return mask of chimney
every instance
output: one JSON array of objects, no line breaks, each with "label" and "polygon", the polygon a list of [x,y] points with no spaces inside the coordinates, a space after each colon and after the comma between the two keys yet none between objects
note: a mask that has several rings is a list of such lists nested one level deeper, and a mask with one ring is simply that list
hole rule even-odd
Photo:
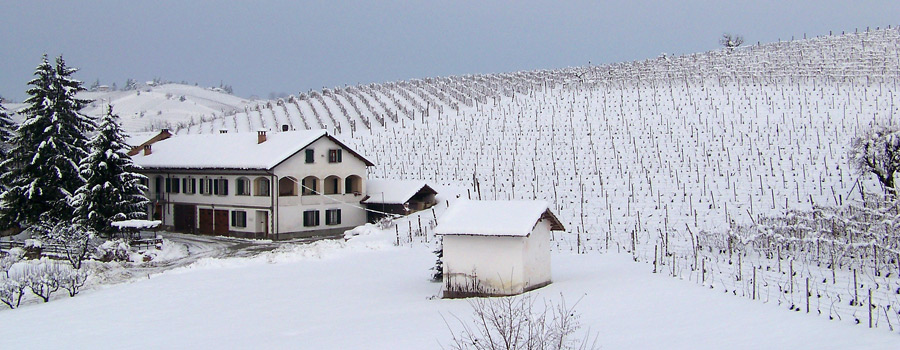
[{"label": "chimney", "polygon": [[144,149],[144,155],[150,155],[152,153],[151,146],[153,145],[148,145],[150,144],[146,145],[145,144],[143,151]]},{"label": "chimney", "polygon": [[283,124],[282,127],[282,131],[285,132],[289,131],[289,125],[285,124]]},{"label": "chimney", "polygon": [[258,133],[258,144],[264,143],[267,139],[265,130],[259,130]]}]

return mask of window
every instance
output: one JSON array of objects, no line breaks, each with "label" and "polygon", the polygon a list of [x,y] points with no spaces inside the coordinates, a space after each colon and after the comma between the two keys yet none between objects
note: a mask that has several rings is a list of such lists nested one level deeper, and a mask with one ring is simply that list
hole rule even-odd
[{"label": "window", "polygon": [[223,178],[219,178],[221,179],[217,179],[213,180],[213,190],[214,194],[222,196],[228,195],[228,180]]},{"label": "window", "polygon": [[184,194],[192,194],[196,193],[196,179],[189,177],[182,179],[182,189]]},{"label": "window", "polygon": [[302,195],[313,195],[318,194],[318,190],[317,186],[318,182],[318,178],[312,176],[308,176],[302,180]]},{"label": "window", "polygon": [[305,162],[308,163],[314,163],[314,150],[312,149],[307,149],[305,152]]},{"label": "window", "polygon": [[291,177],[284,177],[280,179],[278,184],[279,188],[279,196],[297,196],[296,185],[296,180]]},{"label": "window", "polygon": [[342,150],[340,149],[331,149],[333,150],[329,150],[329,163],[338,163],[342,161]]},{"label": "window", "polygon": [[324,194],[340,194],[340,178],[332,175],[324,179]]},{"label": "window", "polygon": [[161,198],[163,195],[163,179],[160,175],[155,178],[155,190],[157,198]]},{"label": "window", "polygon": [[360,177],[356,175],[352,175],[347,177],[344,181],[345,181],[345,193],[350,194],[361,194],[361,185],[362,181]]},{"label": "window", "polygon": [[232,211],[231,214],[231,226],[236,227],[242,227],[240,228],[246,227],[246,212],[244,211]]},{"label": "window", "polygon": [[172,180],[171,193],[180,193],[180,182],[179,178],[175,177],[174,177],[170,180]]},{"label": "window", "polygon": [[270,196],[270,182],[268,178],[260,177],[254,180],[255,186],[255,192],[254,190],[256,196]]},{"label": "window", "polygon": [[211,194],[211,182],[212,180],[208,178],[204,178],[200,179],[200,188],[199,193],[202,194],[207,195]]},{"label": "window", "polygon": [[326,210],[326,225],[337,225],[341,223],[341,210],[339,209],[328,209],[330,210]]},{"label": "window", "polygon": [[241,177],[237,179],[236,186],[236,195],[243,196],[249,196],[251,193],[251,188],[250,179]]},{"label": "window", "polygon": [[319,224],[319,211],[317,210],[307,210],[309,211],[304,211],[303,215],[304,225],[306,227],[314,226],[318,226]]}]

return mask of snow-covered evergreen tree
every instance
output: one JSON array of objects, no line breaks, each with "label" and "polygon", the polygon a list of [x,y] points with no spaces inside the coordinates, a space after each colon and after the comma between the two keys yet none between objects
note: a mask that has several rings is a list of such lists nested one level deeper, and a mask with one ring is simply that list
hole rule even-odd
[{"label": "snow-covered evergreen tree", "polygon": [[10,141],[14,135],[15,125],[7,113],[5,108],[0,103],[0,156],[4,156],[0,159],[5,159],[5,153],[10,147]]},{"label": "snow-covered evergreen tree", "polygon": [[55,67],[50,64],[45,54],[34,74],[35,78],[29,82],[27,105],[21,112],[26,118],[18,127],[11,141],[12,148],[0,167],[8,169],[2,176],[2,180],[8,187],[0,196],[0,226],[12,226],[27,227],[37,224],[43,218],[49,220],[70,220],[73,214],[69,202],[72,195],[84,182],[79,173],[78,164],[87,154],[87,133],[94,130],[94,121],[79,111],[88,101],[76,98],[76,93],[83,90],[82,83],[71,77],[77,71],[66,66],[61,56],[57,58]]},{"label": "snow-covered evergreen tree", "polygon": [[89,147],[91,153],[80,162],[80,170],[85,182],[77,191],[71,203],[75,209],[76,219],[81,225],[90,228],[104,238],[110,238],[116,231],[110,226],[113,221],[130,219],[145,218],[144,206],[149,202],[144,194],[146,187],[141,183],[146,177],[135,172],[136,166],[127,152],[124,134],[118,122],[118,118],[109,106],[107,114],[101,118],[97,133],[90,141]]},{"label": "snow-covered evergreen tree", "polygon": [[[14,133],[15,125],[9,117],[4,107],[0,104],[0,175],[6,172],[5,168],[2,166],[3,160],[7,159],[7,154],[10,147],[10,141]],[[0,195],[5,191],[6,187],[0,176]]]},{"label": "snow-covered evergreen tree", "polygon": [[437,258],[435,264],[436,265],[430,269],[433,271],[432,275],[431,280],[435,282],[439,282],[443,280],[443,264],[442,260],[443,256],[443,244],[442,237],[440,235],[436,241],[436,247],[433,252]]}]

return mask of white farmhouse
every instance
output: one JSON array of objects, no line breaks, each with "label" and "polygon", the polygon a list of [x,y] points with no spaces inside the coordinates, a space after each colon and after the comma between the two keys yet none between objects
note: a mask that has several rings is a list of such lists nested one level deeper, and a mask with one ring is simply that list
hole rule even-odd
[{"label": "white farmhouse", "polygon": [[550,251],[550,230],[564,230],[563,226],[543,201],[480,201],[459,199],[440,218],[435,233],[443,236],[443,298],[452,298],[478,296],[500,296],[515,295],[547,285],[551,282]]},{"label": "white farmhouse", "polygon": [[140,172],[148,177],[149,198],[151,202],[148,214],[151,219],[161,220],[164,227],[174,231],[244,237],[278,239],[341,234],[344,230],[366,223],[366,213],[359,201],[363,199],[368,166],[374,166],[371,162],[323,130],[307,130],[272,133],[228,133],[197,135],[172,135],[165,131],[157,138],[142,144],[133,156],[134,161],[143,168]]}]

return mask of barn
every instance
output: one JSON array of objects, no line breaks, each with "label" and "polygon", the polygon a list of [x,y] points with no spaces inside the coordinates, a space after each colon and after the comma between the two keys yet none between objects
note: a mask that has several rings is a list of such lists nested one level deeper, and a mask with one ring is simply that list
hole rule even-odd
[{"label": "barn", "polygon": [[365,204],[369,210],[368,215],[368,222],[374,222],[388,214],[407,215],[422,210],[430,208],[436,204],[436,191],[424,181],[418,180],[374,179],[367,179],[367,196],[361,203]]},{"label": "barn", "polygon": [[481,201],[461,199],[453,203],[439,219],[435,232],[443,238],[443,298],[459,298],[477,296],[502,296],[515,295],[551,284],[550,252],[550,231],[563,231],[564,227],[552,212],[545,201]]}]

